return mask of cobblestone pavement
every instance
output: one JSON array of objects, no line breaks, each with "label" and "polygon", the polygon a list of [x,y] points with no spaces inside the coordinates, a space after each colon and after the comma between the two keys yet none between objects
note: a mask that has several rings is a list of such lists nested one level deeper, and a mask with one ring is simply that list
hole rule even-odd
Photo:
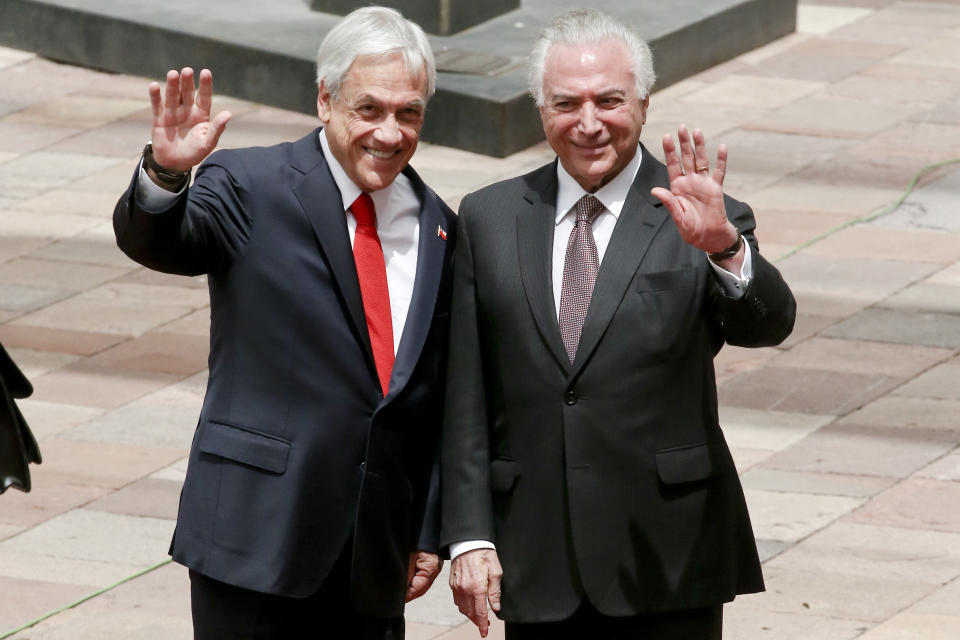
[{"label": "cobblestone pavement", "polygon": [[[768,592],[737,599],[724,613],[728,639],[953,640],[960,637],[960,392],[960,163],[929,170],[902,206],[867,223],[851,224],[897,199],[920,168],[960,156],[960,4],[952,1],[823,0],[800,5],[799,32],[653,94],[644,138],[651,149],[681,122],[704,128],[710,141],[730,146],[728,190],[756,207],[761,249],[780,266],[800,301],[797,329],[784,346],[764,349],[725,348],[717,358],[722,421],[740,470],[765,565]],[[0,338],[36,385],[34,397],[20,403],[44,451],[31,495],[9,490],[0,500],[0,635],[164,561],[206,374],[208,298],[204,280],[157,275],[131,262],[115,247],[110,216],[150,130],[145,80],[57,64],[22,51],[0,48]],[[138,638],[172,640],[190,638],[187,573],[169,563],[12,636],[19,640]],[[424,143],[413,164],[451,205],[482,184],[530,169],[553,157],[543,143],[501,161]],[[268,144],[301,136],[317,125],[314,118],[220,97],[216,106],[235,112],[221,146]],[[447,586],[440,584],[408,610],[408,639],[479,637],[452,606]]]}]

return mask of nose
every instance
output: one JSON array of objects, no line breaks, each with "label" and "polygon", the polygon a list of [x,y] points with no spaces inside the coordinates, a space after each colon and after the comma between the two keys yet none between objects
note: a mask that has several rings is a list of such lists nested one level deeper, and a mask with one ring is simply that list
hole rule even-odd
[{"label": "nose", "polygon": [[394,115],[388,114],[379,125],[376,129],[376,139],[383,144],[392,145],[398,145],[402,140],[402,133],[398,122]]},{"label": "nose", "polygon": [[587,101],[580,107],[579,128],[582,133],[589,136],[597,134],[601,129],[601,125],[597,115],[597,109],[593,102]]}]

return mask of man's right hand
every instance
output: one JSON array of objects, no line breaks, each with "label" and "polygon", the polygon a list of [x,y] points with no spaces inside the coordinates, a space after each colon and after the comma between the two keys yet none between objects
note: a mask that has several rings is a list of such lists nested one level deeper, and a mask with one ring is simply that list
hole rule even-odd
[{"label": "man's right hand", "polygon": [[500,611],[500,602],[502,569],[495,550],[489,549],[476,549],[457,556],[451,563],[450,584],[455,602],[461,612],[471,620],[479,629],[481,637],[486,638],[489,628],[489,620],[487,614],[487,602],[495,613]]},{"label": "man's right hand", "polygon": [[178,171],[188,171],[201,162],[215,147],[231,115],[230,111],[222,111],[211,120],[210,115],[212,100],[212,73],[206,69],[201,70],[199,78],[199,90],[194,90],[194,71],[187,66],[179,73],[173,69],[168,72],[162,97],[160,83],[154,82],[148,87],[153,112],[152,143],[154,160],[163,168]]}]

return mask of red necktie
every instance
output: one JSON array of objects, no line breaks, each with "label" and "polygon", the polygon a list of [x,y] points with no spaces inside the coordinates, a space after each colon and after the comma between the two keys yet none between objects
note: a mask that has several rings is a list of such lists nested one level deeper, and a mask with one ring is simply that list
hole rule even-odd
[{"label": "red necktie", "polygon": [[383,394],[387,394],[395,356],[390,303],[384,258],[382,249],[376,228],[376,216],[373,202],[368,193],[362,193],[349,208],[357,223],[353,249],[368,330],[375,363]]}]

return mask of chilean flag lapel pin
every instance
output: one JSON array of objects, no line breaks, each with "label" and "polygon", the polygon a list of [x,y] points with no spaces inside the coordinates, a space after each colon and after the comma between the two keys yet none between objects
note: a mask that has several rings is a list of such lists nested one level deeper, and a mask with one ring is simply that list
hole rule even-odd
[{"label": "chilean flag lapel pin", "polygon": [[441,227],[443,226],[438,225],[437,230],[437,236],[441,238],[441,239],[445,241],[447,239],[447,235],[446,231]]}]

